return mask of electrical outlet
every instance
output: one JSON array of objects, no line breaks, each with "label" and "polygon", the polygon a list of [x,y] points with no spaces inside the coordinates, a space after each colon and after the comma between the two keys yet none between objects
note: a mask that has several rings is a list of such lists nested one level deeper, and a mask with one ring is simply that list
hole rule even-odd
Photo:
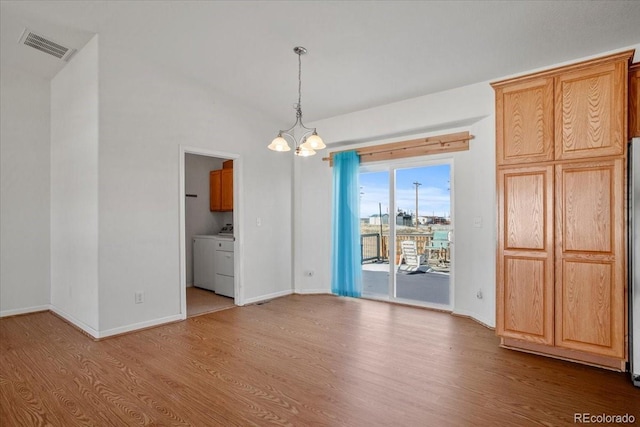
[{"label": "electrical outlet", "polygon": [[478,290],[476,295],[477,299],[483,299],[483,296],[482,289],[480,289]]},{"label": "electrical outlet", "polygon": [[139,304],[144,302],[144,292],[140,291],[136,291],[134,295],[135,295],[135,303],[138,304]]}]

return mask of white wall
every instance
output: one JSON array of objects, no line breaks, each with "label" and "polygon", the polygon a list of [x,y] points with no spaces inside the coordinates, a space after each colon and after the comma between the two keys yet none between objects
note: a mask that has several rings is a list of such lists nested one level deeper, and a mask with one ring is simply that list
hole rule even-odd
[{"label": "white wall", "polygon": [[[245,268],[241,275],[241,290],[246,301],[291,291],[291,222],[290,159],[265,150],[274,132],[282,126],[253,111],[245,109],[210,91],[200,83],[185,79],[168,69],[158,67],[121,49],[128,41],[113,35],[101,38],[100,61],[100,148],[99,152],[100,260],[100,328],[103,334],[115,333],[129,327],[141,327],[153,322],[175,319],[180,312],[179,229],[179,181],[180,145],[206,150],[233,153],[241,156],[240,182],[244,187],[240,196],[239,223],[234,225],[242,232],[238,237]],[[145,304],[134,304],[134,291],[145,292]],[[256,226],[256,217],[262,218],[262,226]]]},{"label": "white wall", "polygon": [[[470,142],[470,151],[428,157],[424,159],[453,158],[454,187],[455,255],[454,275],[455,281],[454,312],[469,315],[489,325],[495,325],[495,166],[494,97],[492,88],[486,82],[379,107],[313,123],[326,142],[335,144],[322,155],[300,160],[296,165],[296,221],[294,281],[296,293],[330,292],[331,189],[332,177],[330,167],[320,158],[332,151],[355,147],[467,130],[476,138]],[[473,218],[482,216],[482,228],[473,228]],[[478,289],[483,289],[484,299],[478,301],[476,294]],[[315,270],[312,277],[303,276],[305,270]]]},{"label": "white wall", "polygon": [[51,303],[54,310],[94,335],[99,328],[98,297],[98,93],[98,36],[95,36],[51,82]]},{"label": "white wall", "polygon": [[209,172],[212,170],[221,169],[223,160],[218,158],[186,153],[185,158],[185,194],[197,195],[197,197],[185,197],[185,224],[186,282],[187,286],[192,286],[193,280],[193,236],[198,235],[208,235],[217,234],[224,225],[228,223],[233,224],[233,212],[210,212],[210,203]]},{"label": "white wall", "polygon": [[[493,114],[469,127],[470,132],[477,138],[470,142],[472,148],[467,152],[454,154],[455,179],[455,237],[455,294],[454,313],[468,315],[490,326],[495,326],[496,236],[497,234],[495,162],[495,117]],[[493,110],[494,106],[493,89],[490,98],[484,102]],[[481,221],[481,228],[474,227],[474,220],[478,216]],[[477,290],[482,290],[483,299],[476,299]]]},{"label": "white wall", "polygon": [[[330,148],[319,152],[314,156],[305,158],[299,157],[294,157],[294,252],[293,257],[294,263],[293,278],[295,293],[331,293],[331,254],[332,224],[331,219],[333,202],[332,197],[332,171],[327,162],[322,161],[322,157],[328,156]],[[325,135],[325,125],[319,125],[318,132],[325,142],[329,142]],[[313,276],[306,276],[305,272],[313,272]]]},{"label": "white wall", "polygon": [[2,211],[0,218],[0,316],[15,314],[48,308],[50,300],[50,213],[49,165],[50,159],[49,147],[50,131],[50,95],[49,82],[8,67],[0,69],[0,204]]}]

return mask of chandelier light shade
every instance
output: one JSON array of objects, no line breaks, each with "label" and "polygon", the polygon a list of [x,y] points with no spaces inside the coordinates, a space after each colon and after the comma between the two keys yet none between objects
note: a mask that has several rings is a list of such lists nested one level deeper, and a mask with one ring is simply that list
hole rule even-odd
[{"label": "chandelier light shade", "polygon": [[271,143],[268,147],[270,149],[274,151],[290,151],[291,149],[288,144],[286,140],[279,134]]},{"label": "chandelier light shade", "polygon": [[[267,147],[273,151],[282,152],[290,151],[289,141],[295,148],[294,154],[303,157],[307,157],[316,154],[316,150],[324,149],[326,146],[319,135],[317,133],[315,128],[309,128],[304,125],[302,120],[301,95],[301,56],[307,53],[306,48],[299,46],[293,49],[294,53],[298,55],[298,103],[293,105],[296,112],[296,120],[294,124],[291,128],[279,131],[277,136]],[[296,139],[296,134],[299,134],[299,139]]]}]

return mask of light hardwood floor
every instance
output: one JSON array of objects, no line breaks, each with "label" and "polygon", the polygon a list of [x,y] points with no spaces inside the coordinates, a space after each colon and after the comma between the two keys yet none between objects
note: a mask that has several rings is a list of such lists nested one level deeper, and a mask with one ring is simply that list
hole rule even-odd
[{"label": "light hardwood floor", "polygon": [[196,316],[233,307],[235,306],[233,298],[218,295],[211,291],[194,287],[186,287],[187,312],[187,316],[190,317]]},{"label": "light hardwood floor", "polygon": [[419,426],[574,425],[574,412],[597,414],[632,414],[640,421],[640,389],[632,387],[628,375],[499,348],[494,332],[471,320],[438,312],[380,302],[323,295],[292,295],[262,304],[228,309],[167,325],[95,342],[49,312],[0,319],[0,426],[52,425],[57,426],[91,425],[106,426],[152,425],[237,426],[291,425],[296,426]]}]

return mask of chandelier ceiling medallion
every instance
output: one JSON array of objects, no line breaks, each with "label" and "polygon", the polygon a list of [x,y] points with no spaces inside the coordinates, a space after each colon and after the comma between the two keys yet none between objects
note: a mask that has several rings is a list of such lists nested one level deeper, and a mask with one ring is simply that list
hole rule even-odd
[{"label": "chandelier ceiling medallion", "polygon": [[[326,146],[316,131],[316,128],[309,128],[304,125],[302,119],[301,96],[301,55],[307,54],[307,49],[300,46],[293,48],[294,53],[298,55],[298,103],[293,105],[296,112],[296,120],[294,124],[291,128],[284,130],[280,130],[276,138],[269,144],[268,148],[274,151],[285,152],[291,150],[287,140],[288,138],[295,147],[294,155],[305,157],[315,155],[317,150],[325,148]],[[296,139],[296,134],[300,134],[299,139]]]}]

